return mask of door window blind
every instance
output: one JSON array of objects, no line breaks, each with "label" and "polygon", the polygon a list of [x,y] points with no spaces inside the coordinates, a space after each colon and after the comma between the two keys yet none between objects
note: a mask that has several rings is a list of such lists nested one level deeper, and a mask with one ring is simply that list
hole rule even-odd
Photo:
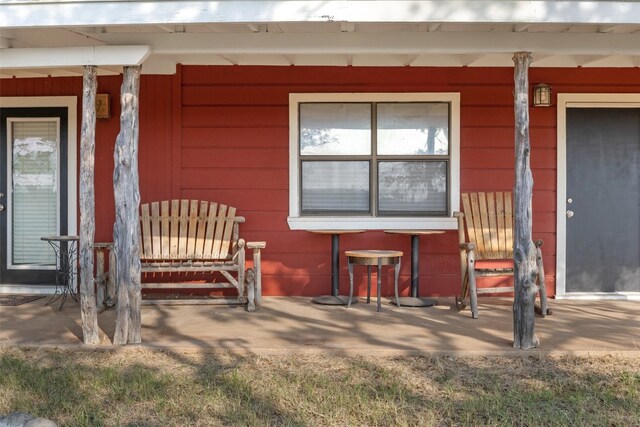
[{"label": "door window blind", "polygon": [[41,241],[41,237],[57,234],[59,189],[58,170],[58,150],[59,128],[57,120],[41,120],[16,121],[11,124],[11,151],[12,155],[11,180],[12,201],[11,208],[11,265],[50,265],[55,264],[54,254],[47,242]]}]

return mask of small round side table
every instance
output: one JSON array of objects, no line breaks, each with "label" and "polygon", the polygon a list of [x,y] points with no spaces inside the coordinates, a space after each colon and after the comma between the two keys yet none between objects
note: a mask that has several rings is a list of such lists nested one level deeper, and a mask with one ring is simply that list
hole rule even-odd
[{"label": "small round side table", "polygon": [[368,274],[367,299],[367,303],[370,303],[371,274],[371,266],[377,266],[377,311],[381,311],[381,266],[386,265],[393,266],[395,271],[394,286],[396,301],[398,298],[398,280],[401,263],[401,258],[404,252],[391,250],[352,250],[344,252],[347,257],[350,281],[349,300],[347,307],[349,307],[353,298],[353,265],[366,265]]}]

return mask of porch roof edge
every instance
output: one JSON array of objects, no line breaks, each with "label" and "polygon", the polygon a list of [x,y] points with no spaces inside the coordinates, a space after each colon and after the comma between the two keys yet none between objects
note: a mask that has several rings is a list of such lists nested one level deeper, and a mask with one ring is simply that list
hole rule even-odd
[{"label": "porch roof edge", "polygon": [[142,64],[151,53],[151,47],[143,45],[119,46],[107,46],[67,47],[0,49],[0,69],[63,67],[70,67],[90,65],[103,66],[133,66]]}]

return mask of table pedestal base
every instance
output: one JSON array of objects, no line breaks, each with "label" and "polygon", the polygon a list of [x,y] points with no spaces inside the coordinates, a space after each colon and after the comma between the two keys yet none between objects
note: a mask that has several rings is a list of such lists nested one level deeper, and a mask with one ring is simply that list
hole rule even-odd
[{"label": "table pedestal base", "polygon": [[[328,295],[315,297],[311,300],[316,304],[329,305],[341,305],[346,306],[349,301],[349,297],[340,295],[336,296]],[[352,305],[358,302],[357,298],[353,297],[351,301]]]},{"label": "table pedestal base", "polygon": [[436,300],[427,298],[407,297],[398,297],[399,305],[394,298],[391,302],[391,304],[398,305],[404,307],[428,307],[437,305],[438,303]]}]

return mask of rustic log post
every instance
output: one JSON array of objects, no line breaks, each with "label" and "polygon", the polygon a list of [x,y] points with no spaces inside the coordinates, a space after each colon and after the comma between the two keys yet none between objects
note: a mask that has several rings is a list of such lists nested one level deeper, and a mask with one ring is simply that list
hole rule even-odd
[{"label": "rustic log post", "polygon": [[95,103],[97,84],[97,66],[84,66],[83,85],[83,97],[82,112],[80,178],[79,188],[80,194],[80,225],[79,246],[81,314],[84,344],[95,345],[100,343],[97,315],[95,287],[93,276],[94,265],[93,256],[93,247],[95,231],[95,193],[94,189],[95,143],[95,134],[96,114]]},{"label": "rustic log post", "polygon": [[515,121],[515,174],[514,207],[515,220],[514,227],[514,279],[515,295],[513,308],[514,324],[514,348],[527,349],[538,347],[539,341],[535,333],[535,316],[534,305],[537,292],[536,278],[537,276],[536,249],[532,239],[532,199],[533,181],[530,165],[529,110],[529,96],[528,69],[532,59],[529,52],[516,52],[513,58],[515,69],[514,77],[515,83],[514,99]]},{"label": "rustic log post", "polygon": [[140,241],[139,206],[140,200],[138,170],[138,114],[140,66],[124,67],[123,81],[121,91],[121,101],[120,132],[117,137],[114,153],[114,189],[116,216],[114,228],[114,246],[116,262],[116,280],[117,296],[116,313],[117,317],[114,344],[119,345],[130,343],[141,343],[141,286]]}]

